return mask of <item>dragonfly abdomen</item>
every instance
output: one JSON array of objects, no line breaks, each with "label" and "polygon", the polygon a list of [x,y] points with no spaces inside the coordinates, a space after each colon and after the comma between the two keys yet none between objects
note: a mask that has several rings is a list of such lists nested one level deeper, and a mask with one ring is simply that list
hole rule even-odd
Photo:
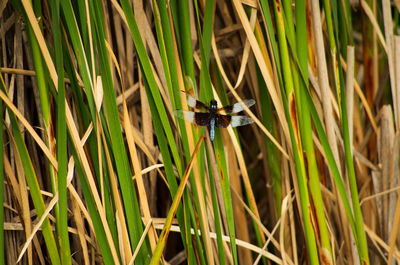
[{"label": "dragonfly abdomen", "polygon": [[215,118],[211,118],[210,123],[210,140],[212,141],[214,140],[215,132]]}]

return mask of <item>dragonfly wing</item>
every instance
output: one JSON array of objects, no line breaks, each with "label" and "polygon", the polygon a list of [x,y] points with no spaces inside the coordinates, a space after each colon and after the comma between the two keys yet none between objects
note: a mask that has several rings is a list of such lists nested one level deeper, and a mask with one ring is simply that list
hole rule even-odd
[{"label": "dragonfly wing", "polygon": [[210,113],[206,113],[196,112],[194,114],[194,123],[201,126],[208,126],[210,123],[211,116]]},{"label": "dragonfly wing", "polygon": [[203,113],[190,111],[182,110],[177,110],[173,112],[175,113],[175,115],[180,118],[201,126],[205,126],[209,125],[210,118],[210,114],[208,113]]},{"label": "dragonfly wing", "polygon": [[179,118],[192,122],[194,122],[194,115],[195,113],[191,111],[181,110],[175,110],[174,112],[175,116],[177,116]]},{"label": "dragonfly wing", "polygon": [[254,122],[253,119],[247,116],[231,116],[231,121],[230,123],[232,127],[235,127],[242,126],[250,124]]},{"label": "dragonfly wing", "polygon": [[227,113],[237,113],[243,111],[244,109],[242,104],[243,104],[250,108],[252,106],[255,104],[255,100],[253,99],[246,99],[241,102],[236,103],[232,105],[224,107],[218,109],[218,111],[222,111],[223,110]]},{"label": "dragonfly wing", "polygon": [[228,115],[217,114],[216,117],[216,127],[220,128],[224,128],[228,127],[231,121],[232,116]]}]

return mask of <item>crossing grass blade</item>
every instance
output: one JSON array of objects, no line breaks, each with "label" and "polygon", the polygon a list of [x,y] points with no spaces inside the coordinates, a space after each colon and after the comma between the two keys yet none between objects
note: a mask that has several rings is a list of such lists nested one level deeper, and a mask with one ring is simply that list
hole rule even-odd
[{"label": "crossing grass blade", "polygon": [[172,219],[176,212],[180,201],[183,195],[185,187],[189,178],[189,175],[202,142],[206,136],[203,135],[199,140],[196,146],[187,168],[182,178],[182,179],[172,203],[162,231],[156,248],[154,251],[150,265],[158,264],[161,258],[162,252],[165,247],[169,232],[172,223]]}]

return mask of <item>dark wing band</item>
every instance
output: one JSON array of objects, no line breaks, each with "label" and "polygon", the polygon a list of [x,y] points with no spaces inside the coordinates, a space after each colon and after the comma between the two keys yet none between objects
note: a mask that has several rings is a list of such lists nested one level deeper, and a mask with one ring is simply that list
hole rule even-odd
[{"label": "dark wing band", "polygon": [[217,114],[216,117],[216,127],[220,128],[224,128],[228,127],[231,121],[232,116],[228,115]]},{"label": "dark wing band", "polygon": [[174,111],[175,115],[180,118],[201,126],[208,126],[210,121],[210,115],[209,113],[205,113],[195,112],[183,110],[178,110]]},{"label": "dark wing band", "polygon": [[194,112],[194,123],[201,126],[208,126],[210,123],[211,116],[210,113],[206,113]]},{"label": "dark wing band", "polygon": [[188,98],[187,100],[188,106],[193,107],[191,108],[202,109],[208,110],[209,108],[206,104],[198,100],[191,96],[192,95],[187,94]]}]

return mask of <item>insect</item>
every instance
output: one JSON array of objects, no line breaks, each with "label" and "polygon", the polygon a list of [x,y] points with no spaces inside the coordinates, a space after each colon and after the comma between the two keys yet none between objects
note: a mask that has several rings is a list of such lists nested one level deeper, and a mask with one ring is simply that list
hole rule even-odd
[{"label": "insect", "polygon": [[[197,125],[201,126],[205,126],[209,127],[210,136],[210,140],[213,141],[215,134],[215,127],[220,128],[225,128],[229,126],[236,127],[245,125],[250,124],[254,122],[250,117],[246,116],[233,116],[228,114],[238,113],[244,110],[242,103],[248,107],[254,106],[255,102],[253,99],[248,99],[244,100],[240,103],[236,103],[232,105],[219,108],[217,108],[217,100],[211,100],[209,106],[206,104],[188,95],[188,105],[195,109],[201,110],[205,110],[207,112],[197,112],[182,110],[176,110],[175,115],[180,118],[191,122]],[[228,115],[218,113],[224,110]]]}]

